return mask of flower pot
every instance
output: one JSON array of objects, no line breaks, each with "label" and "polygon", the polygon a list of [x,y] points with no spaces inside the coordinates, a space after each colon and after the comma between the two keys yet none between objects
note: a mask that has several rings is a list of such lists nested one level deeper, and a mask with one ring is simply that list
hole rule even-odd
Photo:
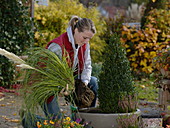
[{"label": "flower pot", "polygon": [[139,109],[135,112],[129,113],[101,113],[91,112],[87,112],[88,108],[79,111],[78,116],[81,116],[79,117],[85,120],[85,122],[90,122],[91,124],[89,125],[95,128],[121,128],[121,126],[126,126],[124,127],[132,126],[136,126],[140,125],[138,123],[138,119],[140,118],[137,118],[141,115],[141,111]]}]

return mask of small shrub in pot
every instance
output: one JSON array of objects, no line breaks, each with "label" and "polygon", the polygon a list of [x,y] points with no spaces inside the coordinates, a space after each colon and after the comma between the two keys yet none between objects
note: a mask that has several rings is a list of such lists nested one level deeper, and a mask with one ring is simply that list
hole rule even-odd
[{"label": "small shrub in pot", "polygon": [[109,43],[106,45],[104,55],[103,53],[103,57],[104,63],[103,61],[101,72],[99,76],[99,91],[98,89],[99,106],[102,112],[107,113],[122,113],[131,112],[136,110],[136,104],[135,89],[133,85],[133,79],[128,59],[126,56],[126,52],[125,48],[121,45],[119,35],[115,33],[111,37]]}]

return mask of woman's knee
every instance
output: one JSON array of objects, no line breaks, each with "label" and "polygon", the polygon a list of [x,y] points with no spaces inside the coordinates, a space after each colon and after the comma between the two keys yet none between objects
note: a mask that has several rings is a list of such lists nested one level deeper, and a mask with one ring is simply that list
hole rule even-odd
[{"label": "woman's knee", "polygon": [[92,76],[91,77],[91,81],[90,79],[89,87],[96,93],[97,93],[98,87],[98,79],[96,77]]}]

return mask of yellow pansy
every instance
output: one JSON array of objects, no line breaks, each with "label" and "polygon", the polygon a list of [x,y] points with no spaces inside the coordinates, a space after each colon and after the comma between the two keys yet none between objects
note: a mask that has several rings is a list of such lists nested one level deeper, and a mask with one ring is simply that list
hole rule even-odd
[{"label": "yellow pansy", "polygon": [[50,120],[50,124],[54,124],[54,122]]},{"label": "yellow pansy", "polygon": [[37,127],[40,128],[41,128],[42,124],[41,126],[40,122],[37,122]]},{"label": "yellow pansy", "polygon": [[69,121],[71,120],[70,117],[66,117],[66,120]]},{"label": "yellow pansy", "polygon": [[43,124],[46,125],[48,124],[46,119]]}]

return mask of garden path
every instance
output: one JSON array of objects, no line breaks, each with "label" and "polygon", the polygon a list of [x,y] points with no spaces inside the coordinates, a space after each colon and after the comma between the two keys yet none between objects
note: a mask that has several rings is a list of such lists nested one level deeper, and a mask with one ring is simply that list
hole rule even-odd
[{"label": "garden path", "polygon": [[[21,124],[20,123],[20,118],[18,112],[21,107],[22,103],[22,99],[21,96],[17,95],[16,93],[12,93],[0,92],[0,128],[22,128]],[[139,108],[141,111],[143,116],[154,115],[160,115],[160,114],[162,111],[161,110],[156,103],[152,103],[144,101],[140,101],[139,104]],[[70,113],[69,107],[68,105],[64,105],[65,102],[64,101],[61,97],[60,100],[60,105],[62,110],[67,111],[68,116]]]},{"label": "garden path", "polygon": [[[0,128],[22,128],[22,124],[21,126],[20,121],[19,111],[22,105],[22,100],[21,96],[17,95],[16,93],[12,93],[0,92]],[[69,116],[70,112],[68,105],[64,105],[66,104],[62,101],[64,101],[61,96],[60,99],[60,105],[62,110],[66,112],[67,116],[68,114]]]}]

